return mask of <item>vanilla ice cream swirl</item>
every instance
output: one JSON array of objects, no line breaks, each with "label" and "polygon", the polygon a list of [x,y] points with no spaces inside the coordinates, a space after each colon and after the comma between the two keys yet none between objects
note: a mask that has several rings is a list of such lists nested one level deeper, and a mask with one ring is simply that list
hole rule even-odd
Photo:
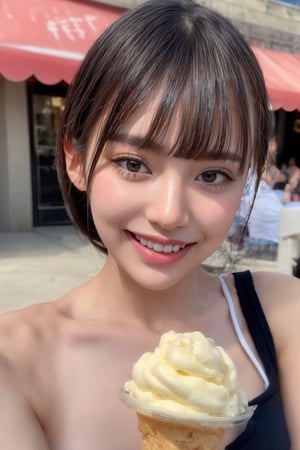
[{"label": "vanilla ice cream swirl", "polygon": [[134,365],[132,373],[132,379],[124,384],[125,391],[133,398],[145,404],[164,409],[168,412],[185,413],[199,415],[225,417],[234,417],[244,412],[248,406],[245,394],[238,389],[237,373],[233,362],[226,352],[211,339],[206,337],[200,332],[175,333],[173,330],[162,335],[158,347],[152,352],[144,353]]}]

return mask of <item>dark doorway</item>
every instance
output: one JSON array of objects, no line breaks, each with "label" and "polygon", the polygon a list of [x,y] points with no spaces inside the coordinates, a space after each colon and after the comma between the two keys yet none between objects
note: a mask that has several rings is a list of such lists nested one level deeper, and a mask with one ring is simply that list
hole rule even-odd
[{"label": "dark doorway", "polygon": [[57,173],[55,165],[55,157],[57,136],[63,112],[67,86],[63,84],[51,86],[44,85],[32,79],[28,84],[28,90],[31,144],[31,162],[33,202],[33,218],[34,226],[57,225],[66,224],[70,223],[64,204],[58,181]]}]

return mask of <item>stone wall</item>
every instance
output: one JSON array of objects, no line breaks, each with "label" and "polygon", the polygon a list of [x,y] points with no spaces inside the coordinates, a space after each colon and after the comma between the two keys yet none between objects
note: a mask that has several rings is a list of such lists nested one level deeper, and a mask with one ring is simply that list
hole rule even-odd
[{"label": "stone wall", "polygon": [[[271,0],[198,0],[199,3],[213,8],[232,20],[239,28],[250,44],[258,45],[278,50],[294,53],[300,53],[300,8],[284,5]],[[121,7],[130,8],[144,2],[141,0],[102,0],[98,2]]]}]

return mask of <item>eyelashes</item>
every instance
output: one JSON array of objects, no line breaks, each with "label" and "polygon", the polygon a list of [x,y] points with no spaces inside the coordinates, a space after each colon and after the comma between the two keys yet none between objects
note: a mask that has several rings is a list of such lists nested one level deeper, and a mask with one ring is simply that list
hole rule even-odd
[{"label": "eyelashes", "polygon": [[146,165],[140,160],[136,158],[121,158],[117,160],[117,161],[122,169],[127,171],[131,173],[150,173],[150,172]]},{"label": "eyelashes", "polygon": [[122,155],[112,159],[113,164],[115,164],[117,169],[123,177],[132,180],[145,175],[151,174],[150,170],[145,163],[139,158],[128,155]]},{"label": "eyelashes", "polygon": [[201,182],[206,184],[209,188],[219,188],[225,184],[233,181],[234,179],[230,174],[222,169],[212,169],[204,171],[201,175],[200,175],[196,178]]},{"label": "eyelashes", "polygon": [[[111,160],[122,177],[129,180],[141,181],[147,178],[155,172],[149,168],[150,164],[138,156],[127,153],[123,155],[117,155],[111,159]],[[232,182],[238,177],[222,167],[210,167],[212,168],[203,169],[199,175],[196,176],[192,175],[195,182],[207,189],[220,189],[231,182]],[[161,166],[159,164],[157,173],[161,170]]]}]

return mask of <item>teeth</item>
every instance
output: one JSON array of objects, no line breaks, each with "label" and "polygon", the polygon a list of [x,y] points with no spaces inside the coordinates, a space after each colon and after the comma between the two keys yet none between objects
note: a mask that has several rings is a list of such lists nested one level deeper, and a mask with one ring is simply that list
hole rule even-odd
[{"label": "teeth", "polygon": [[177,252],[185,247],[185,245],[165,245],[153,242],[154,241],[147,240],[137,235],[135,235],[135,237],[140,243],[142,245],[157,252],[168,253]]},{"label": "teeth", "polygon": [[162,252],[164,246],[161,244],[155,243],[153,247],[153,250],[157,252]]}]

